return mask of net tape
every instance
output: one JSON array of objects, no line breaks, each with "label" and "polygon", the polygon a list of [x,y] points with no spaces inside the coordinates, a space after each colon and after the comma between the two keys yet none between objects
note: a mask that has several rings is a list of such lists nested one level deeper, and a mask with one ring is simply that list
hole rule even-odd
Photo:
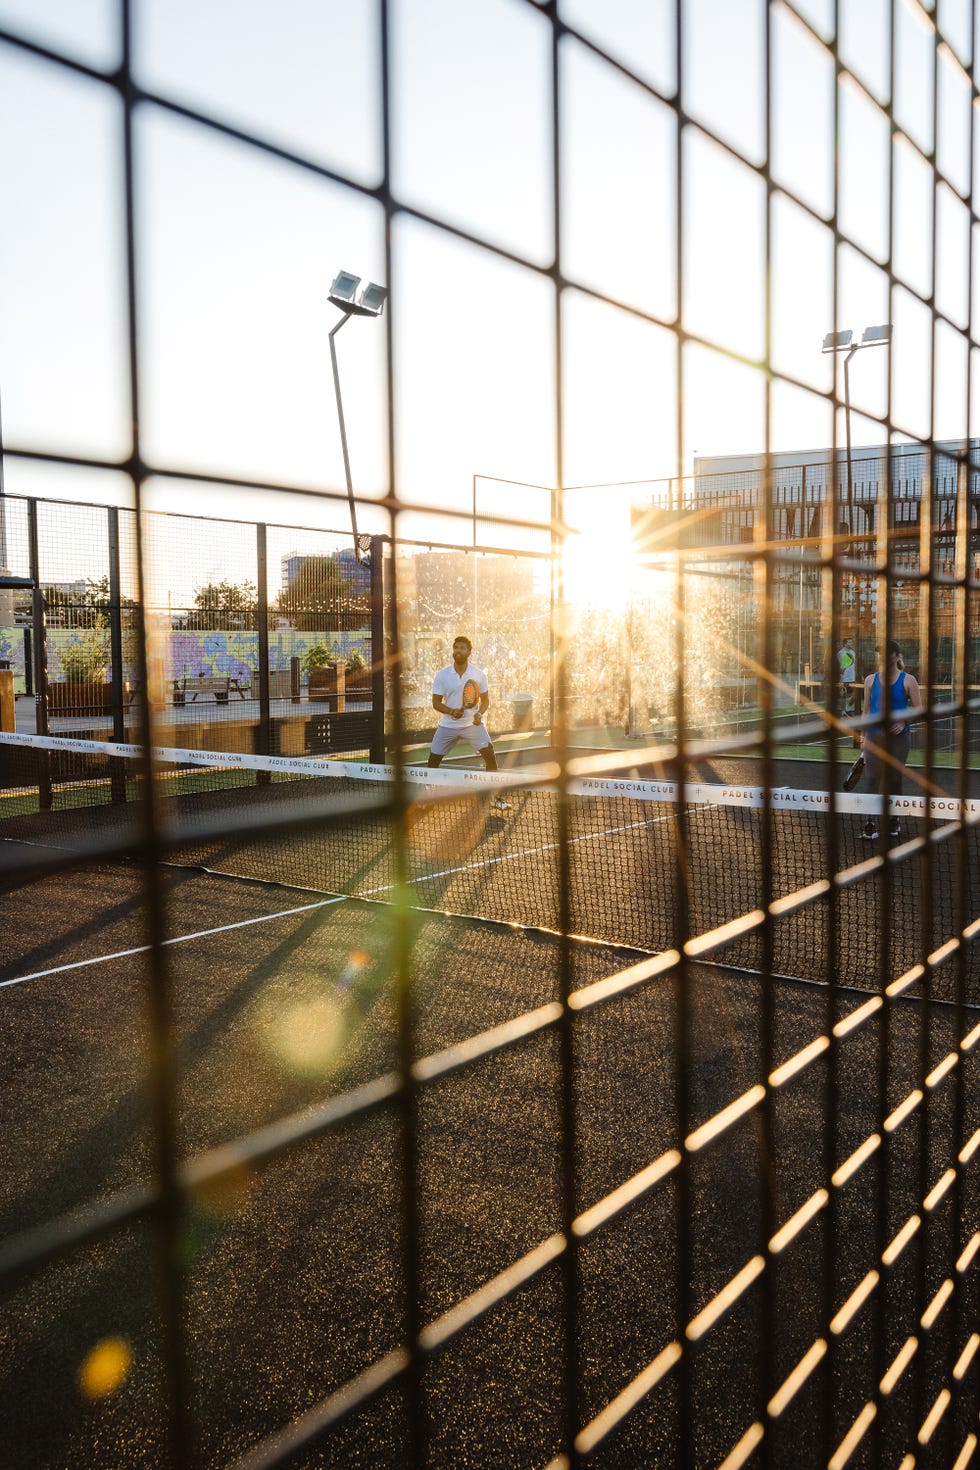
[{"label": "net tape", "polygon": [[[299,775],[378,784],[396,782],[399,773],[394,765],[294,756],[271,756],[175,747],[151,747],[151,757],[159,764]],[[610,777],[572,774],[563,784],[569,796],[630,798],[638,801],[765,810],[767,793],[764,787],[701,782],[654,781],[633,777]],[[407,766],[401,770],[412,800],[444,793],[447,797],[528,788],[559,791],[558,766],[549,764],[495,772]],[[883,797],[873,792],[837,792],[777,787],[768,792],[768,805],[772,812],[792,810],[876,817],[883,812]],[[888,797],[886,810],[894,815],[921,819],[980,822],[980,799],[940,795],[927,796],[902,794]],[[33,736],[0,732],[0,746],[139,760],[145,755],[142,745],[52,736]]]},{"label": "net tape", "polygon": [[[980,800],[898,795],[889,802],[899,835],[883,832],[881,795],[658,780],[596,772],[593,756],[568,771],[566,819],[560,820],[561,769],[556,764],[499,771],[405,767],[401,817],[394,767],[346,760],[153,747],[153,777],[162,801],[156,814],[168,861],[221,875],[375,902],[408,902],[412,907],[653,953],[679,948],[733,968],[875,989],[918,964],[953,934],[963,934],[980,912]],[[75,850],[98,863],[103,852],[130,853],[141,842],[140,804],[145,748],[68,736],[0,736],[0,809],[4,872],[30,862],[43,847]],[[980,947],[965,947],[970,999],[980,999]],[[919,860],[926,815],[931,818],[929,875]],[[767,911],[773,916],[768,953],[760,927]],[[866,840],[868,823],[883,837],[881,848]],[[834,896],[838,922],[829,926],[827,901]],[[902,922],[883,922],[883,905]],[[952,971],[940,985],[952,997]]]}]

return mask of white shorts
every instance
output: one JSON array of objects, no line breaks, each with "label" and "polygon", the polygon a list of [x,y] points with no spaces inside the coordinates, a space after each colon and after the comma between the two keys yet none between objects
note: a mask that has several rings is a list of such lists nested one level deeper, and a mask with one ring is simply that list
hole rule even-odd
[{"label": "white shorts", "polygon": [[470,724],[457,728],[441,724],[437,726],[430,748],[433,755],[444,756],[450,751],[457,741],[462,740],[469,744],[474,751],[481,751],[492,743],[485,724],[481,722],[480,724]]}]

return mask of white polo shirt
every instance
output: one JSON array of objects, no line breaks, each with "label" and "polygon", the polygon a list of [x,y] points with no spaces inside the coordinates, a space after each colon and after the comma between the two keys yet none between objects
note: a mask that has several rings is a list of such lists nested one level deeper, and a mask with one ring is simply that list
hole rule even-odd
[{"label": "white polo shirt", "polygon": [[[488,681],[486,673],[470,662],[461,676],[453,663],[439,670],[433,679],[432,696],[441,695],[446,706],[451,709],[463,708],[463,689],[468,680],[475,680],[482,695],[488,693]],[[458,730],[472,725],[479,705],[472,709],[464,709],[462,714],[457,720],[446,714],[442,715],[439,724]]]}]

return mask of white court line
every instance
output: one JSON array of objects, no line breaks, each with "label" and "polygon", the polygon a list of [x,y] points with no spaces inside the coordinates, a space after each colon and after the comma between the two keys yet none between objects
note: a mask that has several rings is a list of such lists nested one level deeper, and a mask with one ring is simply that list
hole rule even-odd
[{"label": "white court line", "polygon": [[[443,870],[422,874],[407,880],[410,886],[469,871],[488,868],[501,863],[541,854],[561,847],[558,842],[551,842],[538,847],[502,854],[486,859]],[[659,815],[645,820],[581,835],[568,840],[568,846],[632,830],[639,827],[646,827],[672,819],[666,815]],[[352,896],[368,898],[376,894],[390,892],[398,884],[387,884]]]},{"label": "white court line", "polygon": [[[326,907],[353,898],[367,898],[392,891],[398,884],[388,884],[351,895],[340,895],[296,908],[164,940],[164,947]],[[410,886],[441,878],[555,850],[561,844],[553,842],[538,847],[500,855],[484,860],[417,876],[409,880]],[[148,952],[152,946],[146,945],[0,981],[0,989],[86,967]],[[672,820],[668,814],[659,814],[644,820],[588,833],[570,839],[568,846]]]},{"label": "white court line", "polygon": [[[353,895],[341,895],[296,908],[164,940],[164,946],[181,943],[325,907],[353,898],[367,898],[392,891],[398,884],[388,884]],[[144,945],[131,949],[112,953],[1,981],[0,989],[86,967],[148,952],[152,946]],[[487,868],[499,863],[536,855],[558,848],[559,843],[549,843],[535,848],[499,855],[494,858],[422,875],[409,880],[411,884],[417,884],[479,868]],[[642,821],[589,833],[570,839],[570,844],[588,841],[669,820],[668,815],[658,815]]]},{"label": "white court line", "polygon": [[[236,922],[221,926],[163,940],[162,946],[174,945],[235,930],[318,909],[335,904],[348,901],[349,895],[339,895],[295,908]],[[142,945],[135,948],[103,955],[6,980],[0,981],[0,989],[40,978],[44,978],[83,968],[149,952],[154,946]]]}]

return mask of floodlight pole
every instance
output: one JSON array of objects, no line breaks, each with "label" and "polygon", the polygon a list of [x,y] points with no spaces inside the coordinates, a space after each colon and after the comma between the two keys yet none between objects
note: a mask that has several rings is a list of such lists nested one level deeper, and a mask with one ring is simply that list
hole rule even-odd
[{"label": "floodlight pole", "polygon": [[[850,557],[854,555],[854,530],[853,483],[849,369],[852,358],[861,348],[890,345],[891,329],[890,323],[865,329],[860,341],[852,341],[853,333],[849,331],[837,334],[829,333],[824,341],[823,352],[835,354],[846,350],[843,366],[845,410],[846,482],[846,496]],[[862,620],[862,575],[857,573],[856,643],[859,658],[861,654]]]},{"label": "floodlight pole", "polygon": [[[849,539],[848,558],[853,559],[855,552],[855,524],[854,519],[850,389],[849,384],[849,367],[852,359],[859,347],[859,343],[854,343],[844,358],[843,371],[845,407],[846,487],[847,518]],[[862,603],[867,590],[863,578],[859,575],[855,577],[857,599],[855,610],[855,626],[857,658],[861,658],[862,642]],[[836,653],[832,647],[831,654]]]},{"label": "floodlight pole", "polygon": [[854,522],[853,517],[853,485],[850,394],[849,383],[849,365],[854,355],[859,349],[859,344],[854,343],[843,360],[843,369],[845,403],[846,484],[847,488],[848,525],[853,555]]},{"label": "floodlight pole", "polygon": [[354,496],[345,421],[343,409],[338,361],[334,338],[341,328],[350,320],[352,312],[345,312],[328,336],[335,390],[336,402],[342,449],[355,555],[357,561],[361,559],[356,516],[356,506]]},{"label": "floodlight pole", "polygon": [[347,271],[340,271],[335,279],[328,295],[329,302],[338,307],[343,315],[328,335],[335,389],[336,399],[353,536],[355,558],[359,563],[362,558],[356,519],[356,511],[340,383],[339,369],[334,339],[337,333],[353,315],[378,318],[382,315],[388,290],[371,281],[359,291],[361,278]]}]

